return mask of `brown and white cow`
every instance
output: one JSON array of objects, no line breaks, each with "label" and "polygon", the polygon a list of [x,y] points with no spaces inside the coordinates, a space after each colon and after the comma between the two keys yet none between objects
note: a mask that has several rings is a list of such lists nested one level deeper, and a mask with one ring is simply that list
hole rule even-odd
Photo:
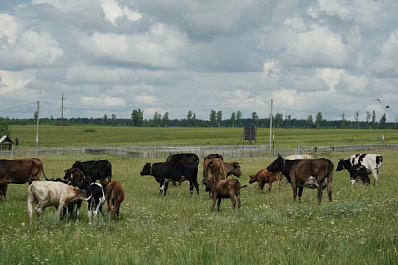
[{"label": "brown and white cow", "polygon": [[[203,183],[207,186],[205,190],[212,193],[213,202],[211,212],[213,212],[217,199],[218,201],[217,206],[218,206],[217,210],[218,212],[220,207],[221,199],[226,198],[230,198],[232,202],[232,206],[234,211],[235,211],[236,202],[237,200],[239,210],[241,206],[240,195],[240,189],[248,186],[247,185],[241,186],[240,182],[236,179],[224,179],[222,180],[207,180]],[[235,197],[236,195],[236,201]]]},{"label": "brown and white cow", "polygon": [[259,189],[260,193],[263,193],[263,189],[266,183],[270,184],[269,185],[268,190],[269,195],[272,187],[272,183],[276,180],[280,192],[281,189],[280,184],[280,173],[278,172],[270,172],[266,169],[261,169],[257,174],[253,175],[249,175],[250,180],[249,181],[250,184],[257,182],[259,183]]},{"label": "brown and white cow", "polygon": [[86,198],[86,191],[80,189],[60,182],[46,181],[33,181],[28,188],[28,216],[31,225],[32,223],[32,218],[33,204],[38,204],[35,209],[35,211],[42,224],[42,213],[47,207],[54,206],[57,210],[58,216],[62,217],[61,214],[61,210],[64,206],[68,206],[69,204]]},{"label": "brown and white cow", "polygon": [[324,188],[327,187],[330,202],[332,202],[332,187],[331,189],[334,164],[328,159],[323,158],[307,160],[286,160],[278,154],[278,157],[266,168],[271,172],[282,172],[286,177],[289,182],[292,185],[294,201],[296,200],[297,194],[297,189],[299,189],[298,195],[300,203],[303,190],[304,187],[311,188],[316,188],[318,192],[318,202],[320,205]]},{"label": "brown and white cow", "polygon": [[0,159],[0,200],[6,200],[6,196],[8,184],[23,184],[27,182],[32,183],[32,181],[40,180],[41,171],[45,177],[43,169],[43,165],[40,159],[33,158],[31,159],[20,159],[12,160]]},{"label": "brown and white cow", "polygon": [[119,216],[120,206],[123,201],[125,197],[125,193],[122,184],[118,181],[113,181],[109,182],[109,181],[104,180],[100,182],[105,191],[105,196],[108,206],[108,214],[109,218],[110,218],[112,214],[112,219],[115,220],[120,217]]}]

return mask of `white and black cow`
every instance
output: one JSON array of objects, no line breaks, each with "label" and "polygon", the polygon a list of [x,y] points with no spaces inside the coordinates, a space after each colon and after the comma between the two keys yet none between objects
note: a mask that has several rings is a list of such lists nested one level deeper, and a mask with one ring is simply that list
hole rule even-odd
[{"label": "white and black cow", "polygon": [[[338,164],[336,171],[340,171],[346,168],[350,173],[351,182],[352,188],[355,183],[359,178],[363,178],[366,180],[363,175],[363,170],[361,166],[365,167],[368,175],[372,173],[374,180],[374,185],[376,185],[378,180],[379,169],[380,169],[382,162],[382,156],[378,154],[356,154],[345,160],[341,159]],[[361,170],[358,172],[356,171]]]},{"label": "white and black cow", "polygon": [[196,162],[161,162],[159,163],[146,163],[140,173],[141,176],[147,175],[154,176],[156,180],[160,185],[160,189],[159,196],[161,196],[164,190],[164,195],[166,195],[169,182],[174,181],[181,182],[187,180],[189,181],[189,187],[191,196],[193,193],[194,186],[199,196],[199,186],[197,181],[198,165]]}]

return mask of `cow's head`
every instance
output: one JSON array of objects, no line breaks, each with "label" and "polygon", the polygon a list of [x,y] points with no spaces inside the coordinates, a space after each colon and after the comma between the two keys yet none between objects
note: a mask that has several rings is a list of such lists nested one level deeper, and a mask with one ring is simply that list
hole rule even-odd
[{"label": "cow's head", "polygon": [[278,172],[283,171],[283,168],[285,160],[279,153],[278,156],[267,168],[268,171],[271,172]]},{"label": "cow's head", "polygon": [[240,166],[238,162],[234,162],[230,163],[233,165],[233,170],[230,172],[234,175],[239,178],[243,175],[242,174]]},{"label": "cow's head", "polygon": [[341,171],[345,169],[349,169],[349,165],[350,165],[349,159],[346,160],[340,159],[337,166],[336,171]]},{"label": "cow's head", "polygon": [[72,166],[72,168],[79,167],[81,165],[81,161],[79,160],[75,161],[75,162]]},{"label": "cow's head", "polygon": [[249,181],[250,184],[255,182],[258,181],[257,175],[256,174],[254,175],[249,175],[250,180]]},{"label": "cow's head", "polygon": [[141,172],[140,173],[141,176],[147,175],[151,175],[151,163],[147,162],[144,166]]},{"label": "cow's head", "polygon": [[217,181],[209,180],[203,180],[203,184],[205,185],[205,190],[206,192],[211,191],[216,182]]},{"label": "cow's head", "polygon": [[70,181],[71,179],[72,181],[71,174],[71,169],[68,169],[64,171],[65,173],[64,177],[65,181],[66,179]]}]

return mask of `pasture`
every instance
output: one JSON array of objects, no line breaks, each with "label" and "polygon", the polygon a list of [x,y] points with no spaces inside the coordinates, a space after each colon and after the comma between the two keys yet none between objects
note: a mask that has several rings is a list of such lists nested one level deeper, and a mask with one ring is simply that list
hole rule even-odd
[{"label": "pasture", "polygon": [[[9,184],[7,201],[0,203],[0,264],[396,264],[398,260],[398,180],[395,167],[398,156],[398,151],[378,150],[383,157],[378,186],[365,186],[359,182],[351,189],[348,171],[334,172],[333,183],[333,202],[329,204],[325,190],[321,206],[317,202],[316,190],[304,189],[302,203],[293,203],[292,188],[283,180],[280,194],[275,183],[270,194],[259,194],[257,182],[241,190],[242,208],[234,213],[230,200],[223,200],[219,212],[210,213],[211,201],[201,184],[200,195],[190,197],[187,181],[178,187],[169,187],[166,197],[158,197],[159,185],[152,177],[138,175],[145,162],[160,162],[112,156],[40,156],[47,177],[62,177],[65,169],[69,168],[75,160],[107,159],[113,164],[113,179],[122,182],[126,193],[126,200],[121,204],[120,220],[114,223],[104,218],[95,226],[88,224],[87,205],[83,203],[80,223],[75,223],[75,217],[65,222],[58,222],[53,208],[46,208],[42,226],[35,214],[33,226],[28,226],[27,205],[27,184],[21,185]],[[243,176],[239,181],[243,184],[248,184],[249,174],[254,174],[272,162],[275,157],[245,158],[240,159]],[[331,159],[337,167],[338,158],[347,158],[353,153],[329,153],[324,155],[311,154],[315,157],[325,157]],[[199,165],[198,182],[202,181],[202,157]],[[233,162],[228,158],[224,159],[228,162]]]}]

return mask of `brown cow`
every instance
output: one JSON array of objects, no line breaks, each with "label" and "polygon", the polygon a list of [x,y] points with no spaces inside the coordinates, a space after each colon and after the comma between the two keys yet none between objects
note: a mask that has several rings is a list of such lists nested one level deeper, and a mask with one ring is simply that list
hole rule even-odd
[{"label": "brown cow", "polygon": [[[212,193],[213,201],[211,212],[213,213],[217,198],[218,200],[217,207],[218,205],[217,211],[219,211],[220,206],[222,198],[230,198],[232,202],[232,207],[235,212],[236,201],[237,199],[238,205],[239,210],[241,206],[240,195],[240,189],[248,186],[247,185],[241,186],[240,182],[236,179],[225,179],[223,180],[215,180],[217,181],[209,180],[205,181],[206,189],[204,190]],[[237,197],[235,201],[235,196]]]},{"label": "brown cow", "polygon": [[109,181],[104,180],[100,182],[102,183],[101,184],[104,188],[105,191],[106,189],[105,195],[108,206],[108,214],[109,218],[112,214],[112,219],[115,221],[119,216],[120,205],[124,199],[125,197],[125,193],[123,188],[120,182],[118,181],[113,181],[109,182]]},{"label": "brown cow", "polygon": [[41,159],[33,158],[31,159],[24,159],[10,160],[0,159],[0,200],[6,200],[6,196],[8,184],[12,183],[15,184],[23,184],[27,182],[31,183],[36,180],[40,180],[41,171],[45,177],[43,166]]},{"label": "brown cow", "polygon": [[213,180],[226,179],[229,175],[234,175],[239,178],[242,176],[239,163],[237,162],[233,162],[231,163],[225,162],[220,158],[212,158],[208,164],[208,170],[211,174],[207,174],[207,179],[203,179],[206,180],[208,179]]},{"label": "brown cow", "polygon": [[203,181],[206,180],[210,179],[211,173],[210,168],[208,166],[212,159],[215,158],[221,158],[219,159],[223,160],[223,156],[218,154],[209,154],[204,158],[203,169]]},{"label": "brown cow", "polygon": [[263,189],[266,183],[269,183],[268,192],[269,195],[272,187],[272,183],[276,180],[280,192],[281,189],[280,184],[280,173],[278,172],[270,172],[266,169],[261,169],[257,174],[253,175],[249,175],[250,180],[249,181],[250,185],[251,184],[255,182],[259,182],[259,189],[260,193],[263,193]]},{"label": "brown cow", "polygon": [[297,194],[297,187],[299,190],[298,195],[300,203],[303,190],[304,187],[311,188],[317,188],[318,192],[318,202],[320,205],[323,194],[323,189],[327,186],[330,203],[332,200],[332,180],[334,165],[329,159],[322,158],[309,160],[284,160],[278,153],[278,158],[270,164],[267,168],[270,172],[282,172],[282,173],[292,185],[294,201],[296,200]]}]

